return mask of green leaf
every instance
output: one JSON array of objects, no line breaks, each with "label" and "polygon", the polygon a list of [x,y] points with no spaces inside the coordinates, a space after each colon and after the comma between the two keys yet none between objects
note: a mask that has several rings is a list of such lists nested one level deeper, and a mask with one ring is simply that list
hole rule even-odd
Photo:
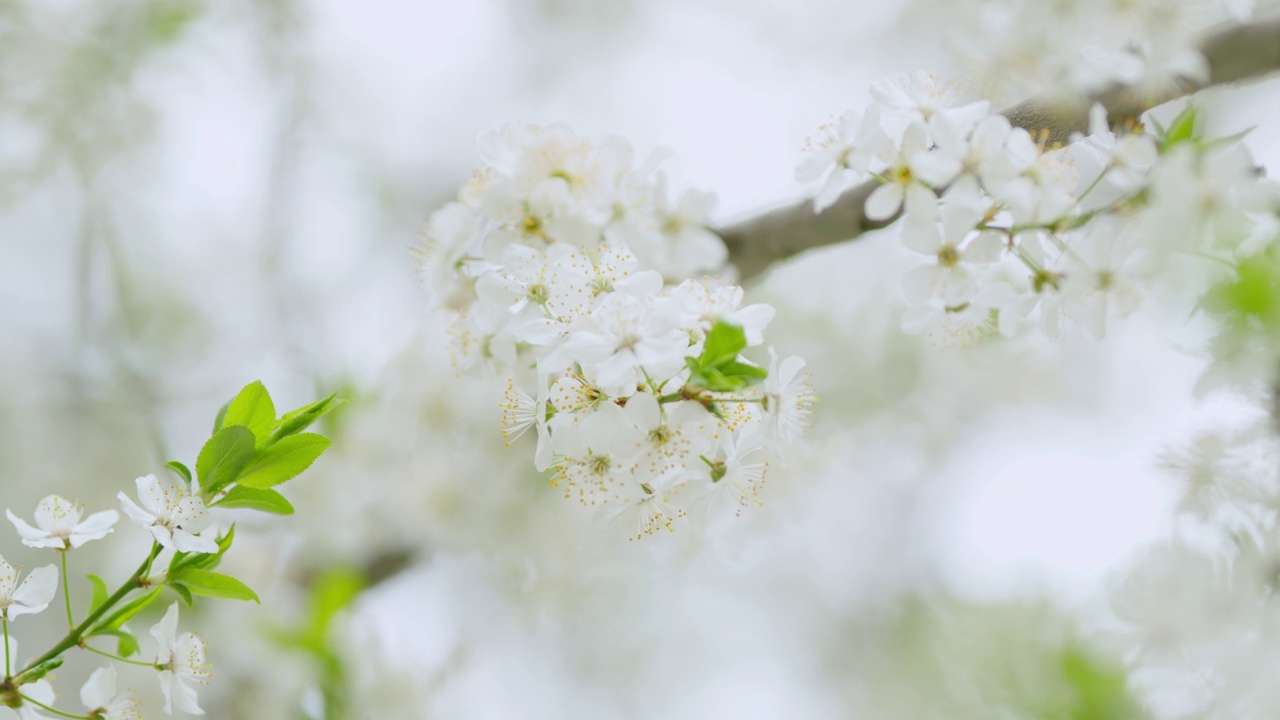
[{"label": "green leaf", "polygon": [[65,659],[61,657],[55,657],[37,665],[19,676],[22,685],[39,680],[46,676],[49,673],[63,665]]},{"label": "green leaf", "polygon": [[224,427],[224,420],[230,405],[230,401],[221,406],[215,418],[215,422],[211,434],[215,434]]},{"label": "green leaf", "polygon": [[108,634],[112,631],[118,630],[127,622],[157,599],[164,588],[156,587],[119,608],[113,613],[99,622],[95,628],[87,634],[90,636]]},{"label": "green leaf", "polygon": [[1074,701],[1066,716],[1076,720],[1126,720],[1142,716],[1136,702],[1129,696],[1127,674],[1121,665],[1108,663],[1085,652],[1080,648],[1069,646],[1061,651],[1059,659],[1062,674],[1074,692]]},{"label": "green leaf", "polygon": [[735,391],[745,387],[745,383],[737,378],[727,376],[714,368],[708,368],[690,376],[689,384],[695,387],[712,392],[726,393]]},{"label": "green leaf", "polygon": [[702,354],[696,358],[686,357],[686,364],[690,371],[689,386],[713,392],[732,392],[754,385],[767,376],[767,370],[738,361],[739,354],[747,345],[744,330],[738,326],[719,319],[708,334]]},{"label": "green leaf", "polygon": [[193,606],[193,599],[191,591],[187,589],[184,585],[172,581],[168,583],[169,587],[179,594],[185,602],[188,607]]},{"label": "green leaf", "polygon": [[353,601],[365,587],[365,579],[359,571],[351,568],[337,567],[325,571],[317,580],[312,591],[311,614],[310,622],[312,631],[322,633],[328,626],[334,615]]},{"label": "green leaf", "polygon": [[224,488],[234,482],[247,462],[254,456],[255,437],[249,429],[240,425],[232,425],[217,431],[203,447],[197,459],[197,470],[202,495],[208,496]]},{"label": "green leaf", "polygon": [[767,376],[767,370],[731,359],[717,366],[702,368],[691,368],[690,385],[713,392],[733,392],[757,384]]},{"label": "green leaf", "polygon": [[118,638],[117,650],[117,654],[126,658],[131,656],[139,651],[139,646],[135,637],[126,630],[121,629],[100,633],[103,635],[109,635]]},{"label": "green leaf", "polygon": [[313,423],[329,412],[346,402],[337,398],[335,393],[327,397],[303,407],[291,411],[282,416],[277,424],[271,438],[272,443],[305,430]]},{"label": "green leaf", "polygon": [[1163,142],[1165,149],[1195,139],[1196,111],[1194,106],[1188,105],[1171,123],[1164,135]]},{"label": "green leaf", "polygon": [[181,477],[185,482],[189,489],[191,485],[193,476],[189,468],[181,462],[175,461],[170,461],[165,464],[165,467],[171,470]]},{"label": "green leaf", "polygon": [[246,508],[281,515],[293,514],[295,510],[289,501],[282,495],[274,490],[254,488],[243,485],[237,485],[224,496],[211,504],[214,506],[232,508]]},{"label": "green leaf", "polygon": [[265,448],[254,453],[252,458],[241,470],[237,481],[241,487],[264,489],[282,483],[297,476],[309,467],[332,443],[328,438],[311,432],[286,437]]},{"label": "green leaf", "polygon": [[95,575],[89,574],[88,578],[92,586],[92,596],[89,611],[91,613],[101,606],[108,598],[108,592],[105,582],[99,577]]},{"label": "green leaf", "polygon": [[335,615],[353,601],[367,585],[365,575],[354,568],[343,566],[335,566],[322,571],[310,586],[310,611],[304,623],[296,629],[279,627],[269,628],[269,635],[282,647],[300,649],[321,657],[325,656],[330,652],[329,637],[329,627]]},{"label": "green leaf", "polygon": [[244,387],[228,406],[222,421],[224,427],[239,425],[247,427],[254,434],[258,448],[264,446],[269,439],[276,422],[276,417],[274,405],[266,389],[260,381],[256,381]]},{"label": "green leaf", "polygon": [[716,369],[726,376],[741,381],[743,387],[753,385],[758,383],[767,377],[768,372],[763,368],[734,360],[720,366]]},{"label": "green leaf", "polygon": [[735,360],[742,349],[746,347],[746,340],[745,333],[741,327],[718,319],[708,334],[704,346],[703,352],[698,359],[701,367],[713,367],[729,361]]},{"label": "green leaf", "polygon": [[258,596],[246,585],[234,577],[205,570],[191,568],[182,570],[176,577],[171,576],[169,582],[177,582],[182,584],[193,594],[227,599],[248,600],[259,602]]}]

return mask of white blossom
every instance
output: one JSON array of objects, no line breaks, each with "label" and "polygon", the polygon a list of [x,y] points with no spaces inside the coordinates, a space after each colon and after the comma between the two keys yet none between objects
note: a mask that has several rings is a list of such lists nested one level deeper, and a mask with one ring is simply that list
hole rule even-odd
[{"label": "white blossom", "polygon": [[52,600],[56,592],[59,574],[57,567],[52,564],[33,569],[19,584],[19,578],[24,566],[12,566],[0,555],[0,617],[11,619],[26,614],[34,614],[43,611]]},{"label": "white blossom", "polygon": [[114,666],[105,666],[94,671],[81,689],[80,694],[81,701],[88,710],[90,715],[108,720],[142,720],[138,708],[139,703],[130,690],[117,695],[117,673]]},{"label": "white blossom", "polygon": [[1046,331],[1052,338],[1062,335],[1062,319],[1076,320],[1095,340],[1103,336],[1108,318],[1124,316],[1135,310],[1141,302],[1143,278],[1136,234],[1117,223],[1106,223],[1073,238],[1061,252],[1059,267],[1064,279],[1059,291],[1048,297],[1042,305]]},{"label": "white blossom", "polygon": [[[566,497],[611,514],[637,512],[638,537],[673,524],[713,481],[702,460],[735,446],[737,435],[763,426],[761,371],[741,356],[706,359],[727,363],[735,382],[694,374],[709,336],[719,323],[740,328],[747,347],[767,346],[765,332],[776,311],[770,305],[747,302],[744,289],[715,275],[688,276],[722,271],[728,250],[707,224],[714,197],[698,190],[673,191],[655,163],[634,168],[630,148],[618,139],[594,145],[574,135],[566,126],[508,126],[481,138],[483,165],[452,203],[433,215],[427,230],[436,243],[426,254],[430,280],[449,290],[436,300],[453,314],[453,346],[461,366],[481,361],[494,376],[508,378],[500,403],[504,436],[511,442],[532,428],[538,436],[533,462]],[[840,165],[841,171],[866,170],[873,156],[894,151],[872,112],[843,129],[848,135],[824,162]],[[759,456],[774,452],[773,442],[796,439],[808,405],[801,387],[782,383],[776,402],[789,402],[770,421],[787,431],[773,434]],[[738,392],[712,392],[706,387],[735,387]],[[785,370],[802,361],[788,359]]]},{"label": "white blossom", "polygon": [[806,157],[796,169],[796,178],[802,182],[822,181],[814,201],[815,212],[820,212],[831,205],[851,185],[866,178],[871,159],[891,152],[891,141],[881,128],[878,108],[873,105],[863,113],[848,112],[837,121],[820,127],[817,136],[809,140],[805,147]]},{"label": "white blossom", "polygon": [[22,537],[23,544],[32,547],[64,549],[79,547],[89,541],[103,538],[112,531],[112,527],[119,519],[118,513],[112,509],[95,513],[81,521],[85,507],[56,495],[49,495],[38,502],[34,517],[37,526],[33,527],[6,509],[6,515]]},{"label": "white blossom", "polygon": [[629,214],[625,220],[611,228],[608,237],[621,238],[644,266],[658,271],[665,278],[678,280],[698,273],[718,270],[726,260],[727,250],[722,240],[709,229],[709,215],[716,202],[714,194],[693,189],[686,190],[673,204],[669,199],[665,174],[659,173],[652,189],[652,203],[647,212]]},{"label": "white blossom", "polygon": [[710,504],[727,504],[738,514],[751,503],[760,503],[758,496],[764,483],[768,467],[766,440],[762,431],[757,426],[740,434],[727,434],[714,460],[709,458],[704,459],[710,482],[705,491]]},{"label": "white blossom", "polygon": [[125,513],[137,524],[150,532],[157,542],[167,548],[182,552],[209,553],[218,551],[214,539],[202,537],[197,534],[207,526],[209,521],[203,500],[189,491],[184,483],[167,475],[163,481],[152,474],[135,479],[140,506],[121,492],[117,494]]},{"label": "white blossom", "polygon": [[926,207],[909,210],[909,220],[903,224],[902,237],[907,247],[932,258],[934,262],[914,268],[902,277],[903,289],[909,303],[921,304],[936,297],[946,305],[958,305],[973,299],[980,289],[979,278],[971,266],[978,264],[990,264],[999,259],[1005,246],[1004,236],[995,231],[977,229],[988,212],[974,183],[964,183],[963,187],[952,190],[940,205],[935,197],[928,196],[922,201]]},{"label": "white blossom", "polygon": [[906,116],[914,121],[926,123],[941,118],[965,131],[972,127],[989,113],[990,105],[988,101],[962,102],[958,88],[954,83],[942,80],[939,76],[922,71],[916,71],[898,79],[877,81],[870,86],[870,93],[877,104],[888,111]]},{"label": "white blossom", "polygon": [[799,436],[807,426],[817,397],[812,386],[806,381],[806,375],[801,373],[806,364],[802,359],[794,356],[786,358],[779,364],[771,348],[771,361],[768,376],[765,380],[762,391],[766,426],[775,437],[791,440]]},{"label": "white blossom", "polygon": [[889,167],[880,174],[884,182],[867,197],[865,208],[866,215],[870,220],[881,221],[889,220],[896,214],[910,194],[933,194],[927,185],[938,186],[946,184],[961,170],[961,164],[957,158],[930,152],[928,132],[923,124],[914,123],[906,129],[901,142],[892,152],[883,156]]},{"label": "white blossom", "polygon": [[194,714],[205,714],[198,704],[197,692],[193,684],[206,684],[211,674],[206,659],[206,642],[197,634],[189,632],[177,636],[178,605],[175,601],[169,608],[161,620],[151,628],[150,635],[159,643],[155,663],[160,669],[159,677],[162,691],[165,697],[165,712],[172,714],[175,704],[179,710]]}]

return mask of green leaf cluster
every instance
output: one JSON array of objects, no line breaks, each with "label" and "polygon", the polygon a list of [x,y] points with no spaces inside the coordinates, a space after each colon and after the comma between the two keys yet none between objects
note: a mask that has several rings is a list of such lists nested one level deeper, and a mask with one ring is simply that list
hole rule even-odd
[{"label": "green leaf cluster", "polygon": [[[332,444],[328,437],[303,431],[342,403],[333,395],[278,416],[273,402],[262,382],[255,382],[248,385],[218,413],[211,436],[198,455],[195,474],[201,494],[211,506],[252,509],[275,514],[292,514],[295,510],[285,497],[272,488],[301,474]],[[168,466],[190,483],[192,472],[178,462]]]},{"label": "green leaf cluster", "polygon": [[707,335],[702,352],[698,357],[686,357],[686,364],[690,372],[688,387],[713,392],[734,392],[759,383],[767,376],[767,370],[739,360],[739,354],[747,345],[745,333],[741,327],[723,320],[717,320]]}]

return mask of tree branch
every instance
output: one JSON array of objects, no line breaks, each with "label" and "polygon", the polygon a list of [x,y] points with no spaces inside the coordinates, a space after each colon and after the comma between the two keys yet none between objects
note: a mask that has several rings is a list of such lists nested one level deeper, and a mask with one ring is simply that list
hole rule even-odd
[{"label": "tree branch", "polygon": [[[1280,69],[1280,16],[1265,21],[1227,28],[1208,36],[1200,48],[1209,68],[1207,83],[1181,81],[1158,93],[1119,86],[1075,102],[1034,97],[1002,111],[1013,125],[1047,137],[1050,142],[1066,142],[1072,133],[1087,130],[1089,108],[1101,102],[1113,124],[1139,116],[1148,109],[1204,88],[1254,78]],[[718,230],[729,250],[729,259],[745,278],[757,275],[775,263],[808,250],[852,239],[867,231],[884,227],[888,222],[868,221],[863,210],[867,196],[879,185],[873,180],[846,191],[832,206],[816,214],[809,200],[773,210]]]}]

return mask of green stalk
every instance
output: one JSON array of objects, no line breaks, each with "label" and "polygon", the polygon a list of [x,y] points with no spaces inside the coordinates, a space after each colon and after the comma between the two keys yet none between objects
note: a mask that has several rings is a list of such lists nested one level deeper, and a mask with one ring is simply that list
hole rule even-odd
[{"label": "green stalk", "polygon": [[44,704],[24,694],[19,693],[21,698],[25,701],[35,705],[47,711],[66,718],[72,718],[78,720],[93,720],[89,716],[81,715],[76,715],[60,711],[50,706]]},{"label": "green stalk", "polygon": [[73,618],[69,589],[67,565],[67,550],[64,549],[60,551],[61,559],[62,584],[64,589],[64,595],[68,625],[69,629],[74,629],[75,624]]},{"label": "green stalk", "polygon": [[85,650],[119,662],[152,668],[156,668],[156,663],[133,660],[116,655],[93,647],[87,644],[83,644],[79,646]]},{"label": "green stalk", "polygon": [[58,656],[68,649],[78,644],[84,634],[112,607],[123,599],[131,592],[141,586],[140,580],[145,576],[155,558],[160,554],[161,546],[153,540],[153,547],[147,558],[128,580],[85,619],[82,623],[71,630],[67,635],[45,654],[30,663],[19,672],[17,676],[19,680],[22,674],[43,663]]}]

